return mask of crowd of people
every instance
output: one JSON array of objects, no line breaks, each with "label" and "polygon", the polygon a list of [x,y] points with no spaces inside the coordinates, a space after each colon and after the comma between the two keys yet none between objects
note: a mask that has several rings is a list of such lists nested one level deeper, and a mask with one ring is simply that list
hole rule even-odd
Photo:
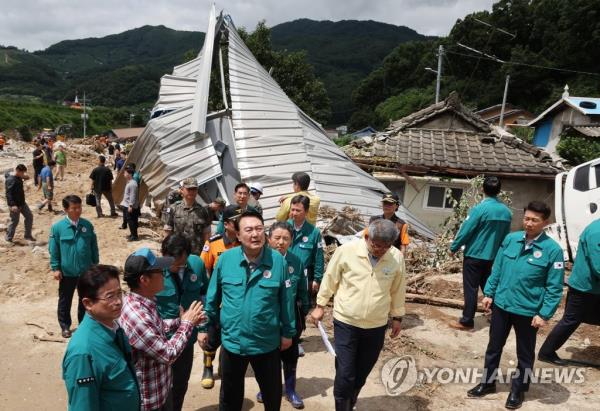
[{"label": "crowd of people", "polygon": [[[266,227],[259,200],[265,189],[259,184],[236,184],[231,205],[218,198],[206,206],[198,203],[198,181],[187,177],[169,197],[161,216],[164,232],[160,255],[143,246],[127,257],[122,269],[103,264],[93,223],[82,217],[82,198],[70,194],[61,200],[65,216],[51,226],[49,241],[50,267],[59,285],[57,316],[63,337],[71,338],[62,363],[70,410],[181,410],[193,366],[195,341],[203,351],[202,387],[209,390],[215,385],[214,360],[218,354],[221,382],[219,404],[221,410],[241,410],[244,396],[244,378],[250,364],[260,389],[256,399],[268,410],[280,410],[283,395],[295,409],[305,408],[296,384],[306,318],[317,325],[332,297],[335,359],[334,401],[336,411],[353,410],[361,390],[380,355],[388,328],[392,339],[400,335],[405,308],[405,265],[403,256],[409,243],[408,224],[396,215],[401,202],[395,194],[385,194],[381,199],[382,214],[371,218],[361,238],[338,247],[325,267],[321,232],[314,226],[320,199],[309,191],[310,175],[296,172],[292,177],[293,194],[282,197],[275,224]],[[491,312],[489,341],[486,351],[482,382],[467,392],[468,397],[481,397],[496,391],[496,380],[502,351],[511,329],[516,329],[518,365],[505,406],[510,409],[520,408],[532,378],[537,330],[545,326],[557,309],[563,293],[564,261],[561,247],[543,232],[552,211],[546,204],[534,200],[524,209],[523,230],[510,233],[512,211],[497,198],[502,186],[497,177],[485,177],[483,188],[485,199],[470,210],[448,252],[463,252],[464,309],[461,318],[448,325],[454,329],[467,332],[473,329],[479,289],[483,292],[482,307]],[[568,364],[555,354],[583,320],[588,306],[600,296],[598,253],[600,245],[600,224],[596,221],[584,231],[570,281],[566,312],[542,347],[538,359],[560,365]],[[27,169],[22,163],[7,178],[7,198],[12,221],[6,236],[12,239],[20,215],[25,216],[25,238],[31,240],[32,215],[24,199],[23,184]],[[123,165],[126,182],[120,207],[123,213],[122,228],[130,228],[130,241],[136,241],[140,208],[139,185],[142,178],[131,163]],[[101,197],[108,199],[111,216],[118,216],[112,196],[112,173],[102,155],[90,176],[98,218],[102,218]],[[78,296],[78,324],[76,331],[72,332],[71,305],[76,288]],[[43,190],[52,191],[52,181],[43,168],[38,175]],[[129,290],[125,293],[120,286],[121,275]],[[54,167],[53,158],[44,167]]]}]

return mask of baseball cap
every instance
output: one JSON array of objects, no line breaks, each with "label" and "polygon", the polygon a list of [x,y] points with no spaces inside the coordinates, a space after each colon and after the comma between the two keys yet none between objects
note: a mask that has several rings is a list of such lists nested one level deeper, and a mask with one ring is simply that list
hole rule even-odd
[{"label": "baseball cap", "polygon": [[223,214],[223,220],[227,220],[234,219],[238,218],[241,214],[241,209],[239,206],[235,205],[229,205],[224,209]]},{"label": "baseball cap", "polygon": [[222,197],[217,197],[212,201],[223,206],[225,206],[226,202],[225,201]]},{"label": "baseball cap", "polygon": [[401,203],[397,194],[386,193],[388,194],[384,194],[381,201],[383,202],[387,202],[397,204]]},{"label": "baseball cap", "polygon": [[192,177],[190,177],[185,179],[184,179],[181,184],[182,187],[187,188],[198,188],[198,184],[196,178]]},{"label": "baseball cap", "polygon": [[137,250],[126,258],[124,268],[124,277],[137,277],[149,271],[164,269],[170,267],[175,259],[171,257],[156,257],[154,253],[147,247],[144,247]]},{"label": "baseball cap", "polygon": [[255,182],[250,185],[250,191],[255,192],[260,192],[262,195],[263,193],[263,187],[259,182]]}]

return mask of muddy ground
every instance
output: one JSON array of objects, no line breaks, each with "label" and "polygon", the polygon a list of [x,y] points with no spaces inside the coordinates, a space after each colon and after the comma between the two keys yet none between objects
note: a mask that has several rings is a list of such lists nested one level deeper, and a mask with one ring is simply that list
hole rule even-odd
[{"label": "muddy ground", "polygon": [[[23,240],[23,226],[19,226],[14,247],[0,242],[0,333],[3,337],[0,353],[0,410],[66,410],[66,394],[61,377],[61,363],[66,345],[60,336],[56,318],[57,284],[51,277],[46,249],[49,228],[61,215],[35,211],[35,205],[42,199],[29,180],[26,194],[28,203],[34,211],[34,234],[38,244],[29,244]],[[358,410],[460,410],[467,409],[490,410],[502,409],[509,390],[508,384],[500,384],[498,393],[481,400],[468,399],[465,392],[472,384],[443,384],[436,380],[421,384],[398,396],[387,396],[380,374],[383,364],[392,358],[409,355],[415,359],[417,368],[430,367],[446,368],[469,367],[482,367],[489,327],[485,317],[479,313],[474,332],[461,332],[450,329],[446,324],[460,314],[459,310],[409,303],[401,337],[392,341],[388,339],[380,359],[361,393],[357,406]],[[333,410],[334,357],[326,353],[316,328],[309,328],[305,335],[306,356],[299,360],[298,391],[305,399],[306,410]],[[600,371],[590,368],[583,368],[585,382],[578,384],[561,384],[553,383],[533,385],[527,395],[523,410],[561,410],[565,409],[596,410],[600,408]],[[144,244],[158,250],[160,236],[152,231],[147,219],[142,219],[141,242],[128,243],[117,219],[96,219],[94,209],[85,206],[84,217],[92,221],[98,234],[101,262],[121,266],[127,254]],[[56,182],[56,199],[72,192],[84,197],[89,187],[89,174],[95,163],[94,156],[70,153],[65,181]],[[600,362],[600,327],[583,325],[559,353],[563,357]],[[200,388],[201,352],[196,349],[195,363],[185,404],[185,410],[217,410],[219,381],[211,391]],[[423,289],[432,295],[448,298],[462,298],[460,273],[429,278]],[[0,172],[21,163],[31,164],[31,147],[12,142],[13,155],[0,155]],[[246,398],[243,409],[263,409],[254,399],[258,388],[249,371],[246,381]],[[516,359],[514,334],[510,335],[501,367],[513,367]],[[4,180],[0,178],[0,224],[6,224],[8,216],[4,193]],[[546,328],[539,333],[538,349],[545,335],[552,328]],[[282,409],[292,409],[284,400]],[[560,318],[562,307],[555,319]]]}]

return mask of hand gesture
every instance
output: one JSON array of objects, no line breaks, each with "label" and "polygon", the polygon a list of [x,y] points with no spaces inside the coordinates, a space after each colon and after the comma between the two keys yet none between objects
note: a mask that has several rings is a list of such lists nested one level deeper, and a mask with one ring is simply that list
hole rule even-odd
[{"label": "hand gesture", "polygon": [[207,318],[204,312],[202,303],[198,301],[194,301],[190,306],[187,311],[185,311],[181,317],[181,321],[189,321],[195,326],[199,324]]},{"label": "hand gesture", "polygon": [[533,317],[531,324],[532,327],[537,328],[544,327],[547,323],[547,321],[542,318],[538,315],[537,315]]},{"label": "hand gesture", "polygon": [[490,310],[493,302],[493,299],[490,297],[484,297],[482,301],[482,304],[483,308],[486,312]]}]

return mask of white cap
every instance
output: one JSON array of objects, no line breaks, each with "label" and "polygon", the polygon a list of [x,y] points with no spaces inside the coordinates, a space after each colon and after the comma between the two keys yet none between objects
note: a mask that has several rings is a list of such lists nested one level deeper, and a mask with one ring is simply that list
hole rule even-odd
[{"label": "white cap", "polygon": [[260,192],[262,195],[263,193],[263,189],[262,185],[258,182],[255,182],[255,183],[250,184],[250,188],[251,192],[252,190]]}]

